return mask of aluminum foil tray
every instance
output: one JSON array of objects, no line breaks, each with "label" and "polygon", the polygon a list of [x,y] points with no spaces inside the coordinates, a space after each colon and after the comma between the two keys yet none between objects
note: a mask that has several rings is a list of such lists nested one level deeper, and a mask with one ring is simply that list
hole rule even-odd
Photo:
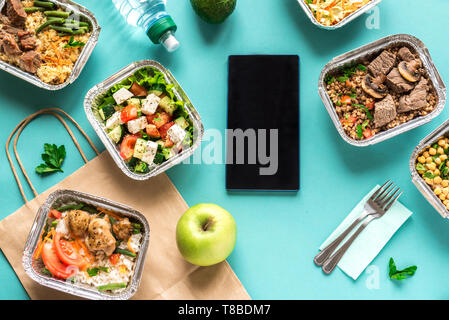
[{"label": "aluminum foil tray", "polygon": [[381,0],[373,0],[369,3],[354,12],[336,24],[331,26],[326,26],[318,22],[309,6],[306,4],[304,0],[298,0],[298,2],[310,20],[314,24],[320,28],[328,30],[335,30],[340,28],[360,16],[364,13],[370,10],[383,1]]},{"label": "aluminum foil tray", "polygon": [[[33,280],[42,285],[59,291],[88,299],[105,300],[123,300],[131,298],[136,292],[139,286],[141,277],[143,272],[144,264],[149,244],[150,234],[149,224],[144,216],[139,212],[127,206],[93,195],[70,190],[59,190],[52,193],[38,211],[25,245],[22,261],[25,271]],[[144,226],[144,229],[141,246],[137,259],[135,263],[134,271],[129,284],[125,290],[117,294],[98,291],[96,288],[81,284],[74,284],[69,281],[55,279],[41,273],[40,268],[44,266],[40,264],[40,260],[33,259],[33,254],[37,246],[40,235],[44,227],[49,211],[54,205],[59,206],[66,205],[77,201],[81,201],[94,206],[98,206],[137,220]]]},{"label": "aluminum foil tray", "polygon": [[[36,86],[48,90],[59,90],[74,82],[79,76],[88,60],[98,41],[101,29],[93,13],[88,10],[84,7],[70,0],[51,0],[61,8],[66,8],[75,13],[89,20],[92,27],[91,35],[88,41],[85,45],[68,78],[64,83],[56,85],[49,84],[44,82],[36,76],[17,67],[0,60],[0,69],[5,71]],[[0,12],[5,3],[5,0],[0,0]]]},{"label": "aluminum foil tray", "polygon": [[[326,64],[321,73],[318,84],[319,94],[340,136],[348,143],[355,146],[361,147],[373,145],[425,124],[429,122],[441,113],[444,108],[446,101],[446,87],[440,75],[433,62],[429,52],[424,43],[415,37],[405,34],[398,34],[383,38],[337,57]],[[437,103],[435,109],[426,116],[418,117],[391,129],[377,133],[374,137],[366,140],[355,140],[346,135],[334,106],[327,92],[325,79],[327,75],[332,75],[338,72],[342,67],[349,66],[369,58],[373,58],[385,49],[398,46],[407,46],[417,53],[422,61],[437,96]]]},{"label": "aluminum foil tray", "polygon": [[411,156],[410,160],[409,165],[412,181],[418,189],[432,206],[438,211],[443,218],[449,218],[449,212],[438,197],[435,194],[416,170],[416,162],[417,158],[422,151],[427,147],[431,145],[437,141],[441,137],[448,133],[449,133],[449,119],[441,125],[431,133],[422,140],[414,150]]},{"label": "aluminum foil tray", "polygon": [[[127,176],[135,180],[146,180],[165,171],[189,157],[201,143],[203,137],[204,131],[200,116],[183,90],[171,73],[164,67],[156,61],[148,60],[143,60],[131,64],[116,73],[101,83],[92,88],[87,94],[84,101],[84,106],[85,112],[89,121],[117,165]],[[104,124],[99,115],[97,108],[100,101],[112,86],[122,81],[133,74],[138,70],[145,67],[153,67],[163,73],[168,84],[174,84],[173,91],[178,100],[184,101],[186,109],[193,124],[193,145],[189,148],[184,150],[180,153],[159,165],[155,166],[151,171],[145,174],[139,174],[130,170],[125,162],[121,157],[119,153],[119,147],[112,142],[107,135]]]}]

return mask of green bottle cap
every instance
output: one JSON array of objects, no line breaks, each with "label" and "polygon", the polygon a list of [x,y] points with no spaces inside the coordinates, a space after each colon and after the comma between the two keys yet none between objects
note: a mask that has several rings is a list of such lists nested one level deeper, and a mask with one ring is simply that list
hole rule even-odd
[{"label": "green bottle cap", "polygon": [[166,32],[171,31],[175,32],[177,29],[177,27],[174,21],[170,16],[166,16],[166,17],[160,19],[153,24],[149,29],[147,33],[148,36],[154,44],[159,44],[159,42],[161,38]]}]

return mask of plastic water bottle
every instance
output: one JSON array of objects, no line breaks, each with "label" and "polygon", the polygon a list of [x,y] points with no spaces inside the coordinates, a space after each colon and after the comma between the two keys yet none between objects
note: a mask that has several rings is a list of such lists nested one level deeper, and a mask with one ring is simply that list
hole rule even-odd
[{"label": "plastic water bottle", "polygon": [[116,7],[124,18],[125,18],[128,24],[142,28],[154,44],[161,44],[170,52],[175,51],[180,45],[174,34],[176,33],[177,27],[174,21],[166,11],[166,0],[112,0]]}]

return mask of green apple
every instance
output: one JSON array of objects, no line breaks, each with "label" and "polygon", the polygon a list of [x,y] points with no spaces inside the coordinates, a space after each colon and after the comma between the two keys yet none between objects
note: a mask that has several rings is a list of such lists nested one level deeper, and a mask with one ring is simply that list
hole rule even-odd
[{"label": "green apple", "polygon": [[178,222],[176,230],[176,238],[178,249],[186,260],[193,264],[201,266],[208,266],[216,264],[226,259],[231,253],[235,246],[237,230],[235,221],[231,214],[220,206],[213,204],[198,204],[187,210],[182,216]]}]

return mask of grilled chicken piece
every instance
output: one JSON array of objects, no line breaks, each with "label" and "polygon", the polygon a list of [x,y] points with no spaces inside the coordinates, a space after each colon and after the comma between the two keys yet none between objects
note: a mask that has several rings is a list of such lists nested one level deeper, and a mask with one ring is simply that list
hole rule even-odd
[{"label": "grilled chicken piece", "polygon": [[80,237],[84,236],[84,235],[87,230],[89,226],[90,220],[91,219],[89,213],[86,212],[81,210],[70,210],[67,215],[68,221],[68,225],[70,229],[75,236]]},{"label": "grilled chicken piece", "polygon": [[133,228],[128,218],[124,218],[112,226],[115,235],[118,239],[127,240],[130,236],[133,230]]},{"label": "grilled chicken piece", "polygon": [[88,236],[86,240],[87,247],[92,251],[103,251],[109,257],[114,251],[116,247],[116,241],[111,232],[111,226],[109,222],[102,218],[94,218],[90,223],[88,229]]}]

